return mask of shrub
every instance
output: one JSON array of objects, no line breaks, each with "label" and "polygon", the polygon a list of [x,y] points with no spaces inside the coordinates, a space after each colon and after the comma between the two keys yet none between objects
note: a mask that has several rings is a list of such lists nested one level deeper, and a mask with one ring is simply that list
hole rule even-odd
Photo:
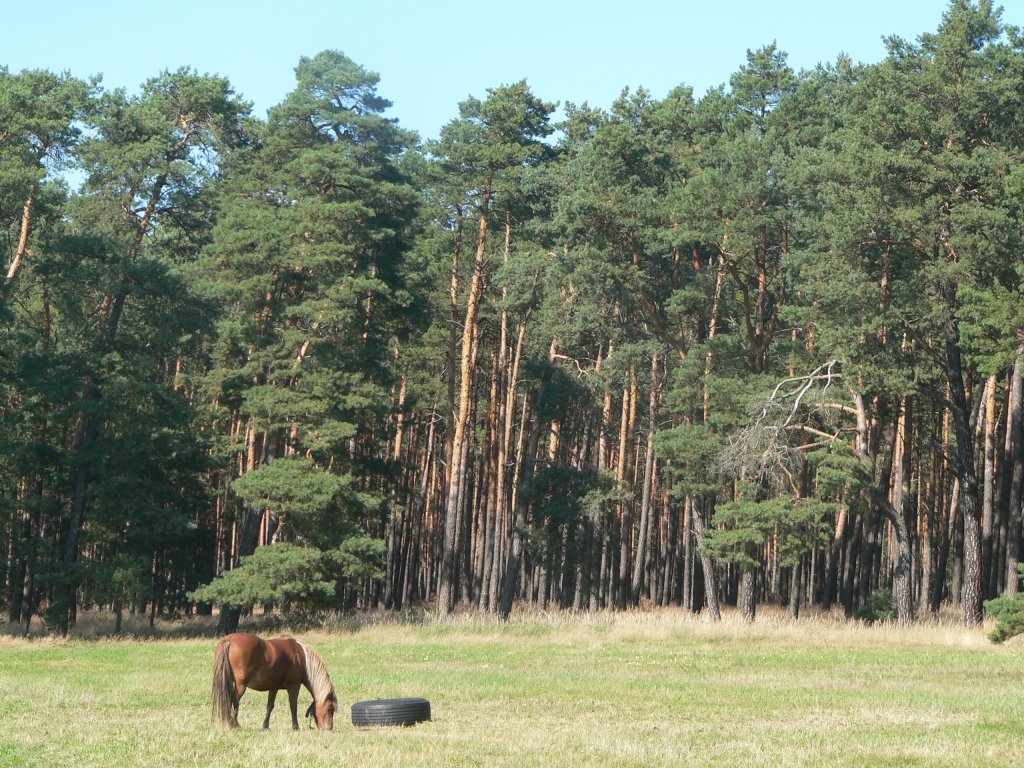
[{"label": "shrub", "polygon": [[[986,612],[997,620],[997,626],[988,636],[993,643],[1001,643],[1015,636],[1024,632],[1024,596],[1019,594],[1012,597],[1002,596],[985,602],[984,607]],[[1024,563],[1018,567],[1019,576],[1024,578]]]},{"label": "shrub", "polygon": [[881,621],[890,621],[896,618],[893,600],[892,591],[886,587],[873,591],[865,605],[854,611],[854,618],[870,624]]}]

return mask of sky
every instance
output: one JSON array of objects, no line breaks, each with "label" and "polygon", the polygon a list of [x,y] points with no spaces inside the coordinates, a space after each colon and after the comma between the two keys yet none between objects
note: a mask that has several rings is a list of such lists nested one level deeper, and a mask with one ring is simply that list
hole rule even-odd
[{"label": "sky", "polygon": [[[937,29],[948,0],[627,0],[513,0],[473,2],[445,0],[332,0],[184,0],[132,3],[109,0],[49,0],[46,4],[0,0],[0,63],[12,71],[40,68],[84,77],[102,73],[104,88],[124,87],[133,93],[145,79],[182,66],[228,77],[236,91],[254,104],[254,114],[262,117],[294,87],[294,68],[300,58],[328,49],[340,50],[361,66],[380,75],[377,93],[395,104],[386,114],[427,140],[458,115],[458,103],[469,96],[484,97],[488,88],[526,79],[535,95],[545,100],[608,108],[625,87],[644,87],[659,99],[677,85],[691,85],[697,97],[728,80],[746,61],[746,52],[776,42],[795,70],[810,69],[846,53],[856,62],[875,63],[885,56],[884,36],[894,35],[910,40]],[[1005,23],[1024,27],[1024,0],[1003,0]]]}]

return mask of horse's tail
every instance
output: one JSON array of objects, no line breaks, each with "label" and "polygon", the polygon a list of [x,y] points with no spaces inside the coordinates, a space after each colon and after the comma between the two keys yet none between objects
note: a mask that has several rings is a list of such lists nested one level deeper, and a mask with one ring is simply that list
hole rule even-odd
[{"label": "horse's tail", "polygon": [[218,642],[215,652],[212,693],[213,693],[213,722],[229,727],[235,727],[237,723],[236,714],[239,701],[236,688],[235,677],[229,658],[230,640],[225,637]]}]

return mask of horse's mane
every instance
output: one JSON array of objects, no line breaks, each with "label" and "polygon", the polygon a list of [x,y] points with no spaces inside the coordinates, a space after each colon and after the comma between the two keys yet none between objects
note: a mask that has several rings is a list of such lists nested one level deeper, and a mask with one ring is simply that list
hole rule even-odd
[{"label": "horse's mane", "polygon": [[327,671],[326,666],[320,656],[310,647],[296,640],[303,650],[305,661],[306,675],[315,701],[319,703],[335,695],[334,688]]}]

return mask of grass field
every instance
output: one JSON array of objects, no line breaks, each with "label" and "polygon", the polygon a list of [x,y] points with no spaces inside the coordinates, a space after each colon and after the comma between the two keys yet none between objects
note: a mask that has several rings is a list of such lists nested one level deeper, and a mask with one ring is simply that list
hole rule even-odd
[{"label": "grass field", "polygon": [[[992,646],[981,631],[948,625],[866,627],[811,617],[796,623],[766,615],[750,626],[728,617],[718,626],[673,611],[585,616],[531,616],[503,625],[479,618],[404,623],[385,621],[300,635],[324,656],[338,692],[340,711],[334,732],[290,731],[286,697],[280,698],[268,732],[260,729],[266,695],[250,692],[242,700],[240,731],[223,731],[210,724],[210,679],[214,639],[24,640],[0,636],[0,765],[48,768],[55,766],[268,766],[737,766],[1004,766],[1024,764],[1024,644]],[[355,729],[348,721],[349,706],[358,700],[421,695],[431,700],[434,721],[411,728]],[[309,700],[302,692],[300,715]]]}]

